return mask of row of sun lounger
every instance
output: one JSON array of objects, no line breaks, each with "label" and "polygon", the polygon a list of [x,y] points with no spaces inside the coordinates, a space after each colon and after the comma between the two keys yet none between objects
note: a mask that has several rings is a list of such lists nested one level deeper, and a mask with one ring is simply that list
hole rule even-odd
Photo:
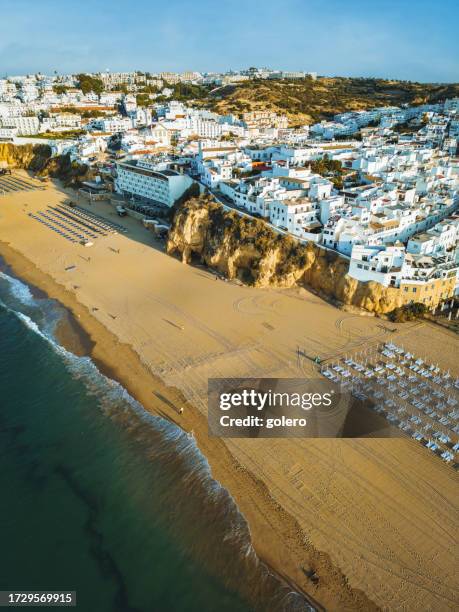
[{"label": "row of sun lounger", "polygon": [[7,175],[9,176],[0,176],[0,193],[10,193],[20,191],[31,191],[39,189],[43,189],[43,187],[37,183],[36,184],[13,176]]},{"label": "row of sun lounger", "polygon": [[109,223],[102,222],[95,218],[91,215],[71,207],[59,206],[54,207],[50,206],[44,211],[39,211],[37,214],[29,213],[31,217],[41,222],[45,225],[73,242],[83,241],[86,242],[90,239],[94,239],[100,236],[106,236],[110,233],[116,233],[117,230],[113,229]]},{"label": "row of sun lounger", "polygon": [[48,221],[44,218],[39,217],[39,216],[29,212],[29,216],[33,218],[53,231],[54,231],[59,234],[66,239],[73,243],[79,242],[76,239],[53,224]]},{"label": "row of sun lounger", "polygon": [[72,219],[72,220],[85,226],[91,229],[92,231],[97,232],[104,236],[105,236],[111,233],[117,233],[117,231],[107,225],[92,219],[88,216],[79,212],[75,208],[65,207],[60,205],[55,208],[56,211],[65,216]]},{"label": "row of sun lounger", "polygon": [[87,237],[83,233],[82,235],[80,228],[79,230],[75,230],[70,227],[65,223],[63,223],[57,219],[50,215],[44,212],[38,212],[38,214],[41,218],[46,219],[49,224],[56,226],[68,234],[69,234],[80,240],[86,241]]},{"label": "row of sun lounger", "polygon": [[107,234],[95,229],[92,229],[91,226],[72,220],[74,218],[67,215],[62,214],[53,207],[48,207],[48,213],[62,222],[67,223],[72,226],[72,227],[81,231],[88,235],[91,238],[96,238],[100,235],[106,236]]},{"label": "row of sun lounger", "polygon": [[79,223],[73,221],[68,217],[61,214],[51,207],[48,209],[48,213],[58,220],[67,224],[77,230],[82,231],[90,237],[95,239],[99,236],[86,226],[83,226]]},{"label": "row of sun lounger", "polygon": [[111,232],[115,232],[126,233],[127,230],[121,225],[112,221],[107,220],[104,218],[94,213],[80,207],[71,207],[67,205],[61,205],[60,208],[62,208],[89,221],[94,224],[99,226],[107,231]]}]

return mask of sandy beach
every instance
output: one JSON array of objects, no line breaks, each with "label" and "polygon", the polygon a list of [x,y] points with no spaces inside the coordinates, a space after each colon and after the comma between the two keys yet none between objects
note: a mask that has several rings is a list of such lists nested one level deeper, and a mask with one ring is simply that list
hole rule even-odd
[{"label": "sandy beach", "polygon": [[[228,489],[249,524],[255,549],[260,558],[328,610],[456,610],[459,588],[457,577],[457,480],[455,472],[414,441],[402,439],[319,440],[301,439],[220,440],[207,436],[207,379],[211,377],[298,377],[316,374],[311,358],[317,355],[324,359],[357,351],[389,338],[457,375],[458,336],[429,323],[390,324],[380,319],[338,309],[305,290],[259,290],[220,280],[204,268],[187,266],[164,253],[164,245],[132,218],[118,219],[109,203],[91,204],[90,209],[126,227],[128,233],[96,238],[91,248],[71,243],[27,215],[76,196],[50,183],[42,189],[0,196],[0,253],[16,273],[68,307],[88,336],[88,341],[75,350],[90,352],[102,371],[119,380],[146,409],[166,417],[192,433],[211,466],[213,476]],[[315,568],[320,581],[313,585],[302,569]],[[67,326],[61,341],[78,344],[78,334],[69,334]]]}]

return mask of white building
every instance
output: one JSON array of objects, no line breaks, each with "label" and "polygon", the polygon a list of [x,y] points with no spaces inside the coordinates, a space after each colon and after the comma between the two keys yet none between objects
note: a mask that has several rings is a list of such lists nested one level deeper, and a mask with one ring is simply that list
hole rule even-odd
[{"label": "white building", "polygon": [[89,127],[95,131],[99,131],[108,133],[112,133],[123,132],[133,127],[133,123],[131,119],[124,117],[109,117],[107,118],[103,118],[93,119]]},{"label": "white building", "polygon": [[318,202],[311,201],[309,198],[299,198],[291,200],[275,200],[270,203],[270,222],[274,225],[300,238],[319,241],[321,238],[321,232],[318,232],[322,226],[317,220],[319,208]]},{"label": "white building", "polygon": [[405,247],[400,243],[396,245],[383,247],[379,246],[375,246],[353,245],[351,253],[351,257],[349,265],[349,275],[354,278],[361,281],[374,281],[386,286],[399,286],[403,264],[405,257]]},{"label": "white building", "polygon": [[419,255],[442,255],[455,247],[458,239],[458,222],[450,223],[443,221],[425,232],[420,233],[413,236],[408,240],[407,247],[407,252]]},{"label": "white building", "polygon": [[158,170],[156,165],[151,161],[146,158],[140,159],[136,162],[121,162],[117,164],[117,178],[115,182],[116,190],[121,193],[129,197],[134,196],[150,202],[157,203],[170,207],[176,202],[193,183],[193,180],[188,176],[169,169]]},{"label": "white building", "polygon": [[19,116],[15,117],[5,117],[0,120],[2,128],[16,128],[18,136],[37,135],[39,131],[39,119],[35,116]]}]

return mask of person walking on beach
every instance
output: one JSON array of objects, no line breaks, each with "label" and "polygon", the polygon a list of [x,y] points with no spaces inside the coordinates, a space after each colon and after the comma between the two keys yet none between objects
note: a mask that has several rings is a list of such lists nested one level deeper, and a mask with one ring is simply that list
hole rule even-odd
[{"label": "person walking on beach", "polygon": [[183,414],[184,410],[182,406],[179,411],[179,414]]}]

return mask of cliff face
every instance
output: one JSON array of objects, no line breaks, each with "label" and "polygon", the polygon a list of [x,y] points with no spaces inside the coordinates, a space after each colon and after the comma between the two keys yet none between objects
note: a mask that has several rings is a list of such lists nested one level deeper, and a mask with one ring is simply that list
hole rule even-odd
[{"label": "cliff face", "polygon": [[78,187],[81,181],[93,178],[90,168],[84,164],[79,164],[70,161],[70,157],[66,155],[51,157],[52,152],[50,147],[46,145],[38,144],[15,145],[10,143],[0,143],[0,162],[5,162],[11,168],[19,168],[31,171],[41,176],[49,176],[62,180],[66,186]]},{"label": "cliff face", "polygon": [[34,145],[30,144],[17,146],[10,143],[0,143],[0,162],[5,162],[10,168],[20,168],[38,172],[42,171],[46,166],[50,159],[51,155],[51,148],[46,145]]},{"label": "cliff face", "polygon": [[205,197],[191,199],[178,209],[174,217],[167,244],[167,253],[180,255],[184,263],[199,261],[217,270],[229,279],[238,279],[245,283],[260,287],[283,287],[302,286],[313,289],[325,297],[379,314],[388,313],[401,304],[398,290],[386,287],[374,282],[361,283],[347,274],[348,262],[337,254],[325,250],[313,244],[301,245],[292,238],[275,233],[260,220],[243,217],[234,212],[226,211],[218,204]]}]

